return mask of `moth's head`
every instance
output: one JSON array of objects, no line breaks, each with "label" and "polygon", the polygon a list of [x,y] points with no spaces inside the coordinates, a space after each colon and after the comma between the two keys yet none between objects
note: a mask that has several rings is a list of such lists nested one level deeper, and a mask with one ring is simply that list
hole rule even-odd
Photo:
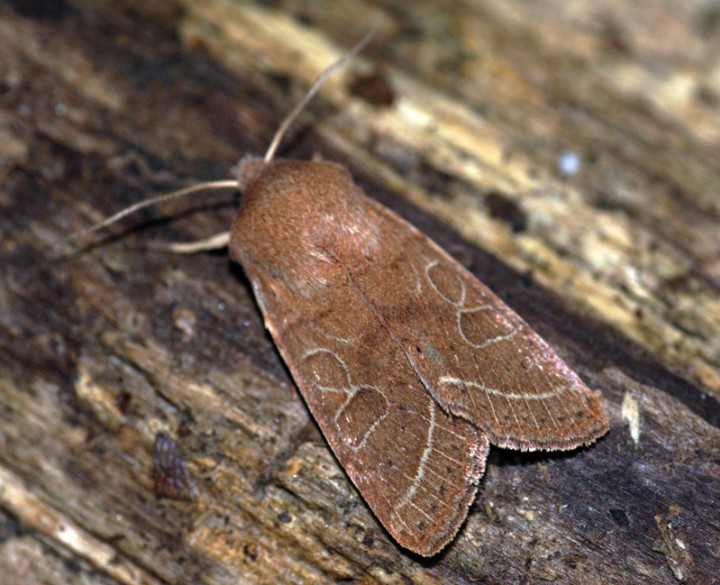
[{"label": "moth's head", "polygon": [[258,177],[264,168],[269,164],[261,157],[253,155],[245,155],[240,161],[232,170],[232,172],[238,182],[238,187],[242,193],[247,193],[250,189],[252,184]]}]

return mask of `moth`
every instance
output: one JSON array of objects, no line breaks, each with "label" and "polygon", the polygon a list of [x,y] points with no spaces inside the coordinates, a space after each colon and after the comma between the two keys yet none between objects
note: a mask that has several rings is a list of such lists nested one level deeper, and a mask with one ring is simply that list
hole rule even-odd
[{"label": "moth", "polygon": [[285,131],[331,72],[344,64],[369,41],[369,36],[323,72],[278,130],[264,158],[246,156],[236,168],[233,180],[203,184],[136,204],[90,229],[99,229],[136,210],[162,200],[209,188],[239,188],[243,196],[231,231],[198,243],[172,245],[173,251],[188,252],[228,245],[231,258],[243,265],[266,325],[294,380],[334,454],[380,522],[401,546],[426,557],[434,555],[452,540],[465,519],[482,477],[490,444],[515,450],[567,450],[591,443],[608,431],[608,422],[598,392],[591,392],[557,354],[511,309],[431,239],[356,187],[346,167],[333,162],[274,159],[274,154]]}]

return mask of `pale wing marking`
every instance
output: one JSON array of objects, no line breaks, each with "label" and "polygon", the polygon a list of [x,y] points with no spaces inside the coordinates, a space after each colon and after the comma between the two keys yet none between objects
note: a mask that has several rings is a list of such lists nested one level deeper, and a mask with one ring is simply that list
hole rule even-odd
[{"label": "pale wing marking", "polygon": [[465,380],[451,376],[443,376],[438,380],[442,383],[447,383],[474,387],[482,390],[487,393],[509,398],[514,399],[544,400],[555,397],[565,391],[568,387],[559,388],[554,391],[537,394],[517,393],[509,393],[489,387],[480,383],[469,380]]},{"label": "pale wing marking", "polygon": [[417,471],[413,479],[411,484],[405,493],[404,500],[410,500],[414,495],[417,490],[418,485],[424,476],[426,466],[430,451],[433,449],[435,424],[435,411],[432,400],[430,403],[430,418],[429,422],[425,449],[424,449],[419,462]]},{"label": "pale wing marking", "polygon": [[[465,380],[452,376],[443,376],[439,378],[439,382],[443,384],[452,384],[466,386],[479,389],[488,394],[492,394],[506,398],[509,400],[541,401],[548,414],[549,419],[555,423],[556,428],[560,428],[550,410],[546,401],[553,398],[558,398],[569,390],[570,386],[556,387],[552,391],[534,394],[524,393],[508,393],[471,380]],[[570,414],[565,403],[559,400],[558,401],[569,417]],[[514,406],[509,402],[511,409],[515,415]],[[489,402],[492,408],[492,401]],[[495,416],[496,421],[499,419]],[[535,419],[534,413],[533,418]]]},{"label": "pale wing marking", "polygon": [[303,354],[302,359],[304,361],[313,356],[322,353],[330,355],[340,366],[345,375],[347,388],[336,388],[324,385],[317,382],[313,383],[314,387],[321,392],[332,392],[345,395],[346,399],[334,415],[334,422],[336,427],[342,436],[341,430],[339,426],[339,420],[355,396],[364,388],[368,388],[378,393],[385,400],[386,406],[383,413],[375,419],[373,423],[366,429],[361,439],[357,444],[346,441],[346,445],[350,448],[356,451],[362,449],[366,444],[370,436],[381,422],[388,416],[388,399],[384,392],[375,386],[369,385],[355,385],[352,381],[352,377],[345,361],[335,352],[326,348],[319,347],[307,351]]},{"label": "pale wing marking", "polygon": [[518,333],[518,329],[513,323],[508,323],[511,329],[509,333],[495,336],[480,343],[476,343],[469,340],[463,330],[461,319],[464,314],[468,314],[476,312],[495,309],[495,306],[491,304],[479,305],[475,307],[466,307],[467,286],[464,280],[458,277],[457,280],[460,286],[460,299],[454,300],[445,295],[437,286],[434,282],[430,274],[431,269],[441,263],[437,260],[432,260],[426,264],[424,271],[425,276],[433,290],[444,300],[455,309],[457,330],[462,339],[470,346],[476,349],[481,349],[499,342],[508,340]]}]

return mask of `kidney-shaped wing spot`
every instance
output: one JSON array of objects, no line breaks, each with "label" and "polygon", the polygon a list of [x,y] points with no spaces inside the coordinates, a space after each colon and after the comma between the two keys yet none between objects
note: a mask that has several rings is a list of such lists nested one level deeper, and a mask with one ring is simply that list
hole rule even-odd
[{"label": "kidney-shaped wing spot", "polygon": [[388,416],[388,400],[383,390],[371,385],[354,385],[348,366],[338,353],[326,348],[316,348],[305,352],[302,361],[305,368],[313,373],[312,387],[319,393],[333,393],[345,398],[338,404],[328,404],[326,408],[335,409],[334,421],[338,433],[350,449],[357,450],[363,448],[372,432],[376,430],[384,418]]}]

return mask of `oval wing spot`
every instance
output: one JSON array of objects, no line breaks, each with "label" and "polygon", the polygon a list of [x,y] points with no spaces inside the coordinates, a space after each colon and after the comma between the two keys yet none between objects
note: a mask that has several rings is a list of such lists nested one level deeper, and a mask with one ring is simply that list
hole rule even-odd
[{"label": "oval wing spot", "polygon": [[344,361],[336,352],[325,348],[316,348],[306,352],[303,356],[303,366],[310,370],[313,386],[319,390],[347,393],[351,391],[351,378],[349,370]]},{"label": "oval wing spot", "polygon": [[444,265],[435,260],[426,265],[425,274],[432,288],[442,299],[453,307],[455,311],[457,330],[462,340],[475,349],[481,349],[512,338],[519,329],[503,315],[497,311],[495,304],[487,302],[480,291],[475,290],[471,291],[480,303],[475,306],[468,306],[468,290],[465,282],[453,268]]},{"label": "oval wing spot", "polygon": [[466,299],[466,287],[465,283],[453,268],[441,264],[436,259],[426,265],[425,270],[425,275],[430,285],[435,291],[440,296],[448,303],[457,307],[463,307]]}]

